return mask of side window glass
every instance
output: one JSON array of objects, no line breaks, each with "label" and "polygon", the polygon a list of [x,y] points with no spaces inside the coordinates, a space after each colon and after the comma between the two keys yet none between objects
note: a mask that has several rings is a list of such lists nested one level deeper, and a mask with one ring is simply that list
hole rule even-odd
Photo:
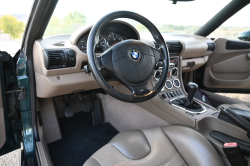
[{"label": "side window glass", "polygon": [[250,36],[250,22],[245,20],[245,19],[250,13],[250,5],[247,5],[247,6],[234,15],[225,22],[218,28],[214,31],[207,37],[212,38],[225,38],[235,40],[241,40],[248,41],[248,40]]},{"label": "side window glass", "polygon": [[28,20],[33,3],[33,0],[17,1],[3,1],[1,2],[0,19],[0,51],[4,51],[8,52],[12,56],[21,48],[21,44],[26,25],[26,24]]}]

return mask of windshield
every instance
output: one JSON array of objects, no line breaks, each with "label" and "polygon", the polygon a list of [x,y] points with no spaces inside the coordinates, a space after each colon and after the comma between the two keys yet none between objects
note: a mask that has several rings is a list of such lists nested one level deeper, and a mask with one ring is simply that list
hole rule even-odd
[{"label": "windshield", "polygon": [[5,51],[12,55],[12,56],[21,48],[21,44],[26,25],[26,24],[28,20],[32,5],[34,0],[27,0],[23,1],[17,0],[7,0],[9,1],[4,0],[0,0],[0,7],[1,5],[0,12],[0,51]]},{"label": "windshield", "polygon": [[[135,12],[141,14],[147,18],[156,25],[159,30],[163,33],[170,33],[193,34],[203,25],[224,7],[231,1],[229,0],[199,0],[188,2],[177,2],[177,4],[172,4],[172,1],[166,0],[147,1],[143,0],[127,0],[123,1],[111,0],[94,0],[90,1],[76,0],[60,0],[58,3],[44,35],[45,36],[55,35],[60,34],[65,34],[72,33],[80,27],[86,24],[96,21],[106,14],[114,11],[123,10],[127,10]],[[148,30],[146,28],[137,22],[130,20],[125,20],[137,28],[136,29],[140,32],[145,32]]]}]

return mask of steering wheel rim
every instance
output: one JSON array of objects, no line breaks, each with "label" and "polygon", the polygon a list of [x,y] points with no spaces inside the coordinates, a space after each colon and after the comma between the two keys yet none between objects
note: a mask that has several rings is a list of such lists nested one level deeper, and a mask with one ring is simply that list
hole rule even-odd
[{"label": "steering wheel rim", "polygon": [[[93,75],[95,79],[102,89],[110,95],[115,98],[122,101],[131,103],[142,102],[150,99],[157,95],[161,90],[165,84],[165,80],[166,80],[169,68],[169,55],[167,46],[164,39],[159,31],[152,22],[151,22],[146,18],[136,13],[129,11],[117,11],[108,14],[101,18],[92,28],[89,35],[87,43],[87,51],[88,61]],[[162,75],[160,79],[153,89],[149,90],[146,88],[147,84],[136,86],[128,86],[123,82],[127,82],[117,77],[116,79],[121,83],[127,87],[133,90],[133,95],[126,95],[116,90],[109,85],[103,77],[100,71],[102,67],[99,66],[107,66],[100,63],[106,62],[103,57],[110,57],[112,53],[108,53],[113,49],[111,47],[102,54],[106,54],[106,56],[101,56],[101,58],[97,58],[95,54],[95,47],[99,40],[99,35],[102,28],[108,23],[113,20],[119,18],[127,18],[132,19],[139,22],[145,26],[150,32],[155,40],[159,45],[159,52],[155,51],[156,49],[151,48],[155,57],[155,64],[160,60],[163,62]],[[143,43],[135,40],[133,41],[126,40],[126,42],[121,42],[113,46],[113,47],[125,45],[125,43],[129,44],[137,42],[136,44],[144,45]],[[140,54],[142,53],[143,57],[147,57],[142,52],[144,52],[144,49]],[[148,76],[144,82],[149,81]],[[147,60],[142,59],[142,62]],[[154,70],[152,67],[152,74]],[[105,67],[108,69],[110,67]]]}]

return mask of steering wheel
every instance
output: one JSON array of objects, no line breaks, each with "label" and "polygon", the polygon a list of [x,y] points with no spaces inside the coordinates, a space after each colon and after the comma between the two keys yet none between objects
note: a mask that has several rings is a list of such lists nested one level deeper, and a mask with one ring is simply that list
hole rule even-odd
[{"label": "steering wheel", "polygon": [[[142,102],[150,99],[155,96],[160,92],[164,85],[166,80],[169,68],[169,55],[167,47],[165,42],[161,34],[154,24],[152,23],[146,18],[136,13],[128,11],[117,11],[106,15],[99,20],[92,28],[89,35],[87,43],[87,52],[88,60],[90,67],[92,73],[97,82],[103,90],[113,97],[117,99],[122,101],[131,103]],[[159,49],[156,49],[148,45],[143,42],[136,40],[126,40],[119,43],[109,48],[105,51],[98,57],[95,54],[95,47],[99,41],[99,35],[102,28],[108,23],[113,20],[120,18],[127,18],[132,19],[139,22],[145,26],[151,33],[156,42],[159,44]],[[111,87],[103,77],[101,73],[102,70],[109,73],[112,77],[125,86],[133,93],[130,95],[126,95],[118,91]],[[153,74],[155,66],[158,61],[162,61],[163,63],[162,75],[160,79],[153,89],[148,89],[148,82]]]}]

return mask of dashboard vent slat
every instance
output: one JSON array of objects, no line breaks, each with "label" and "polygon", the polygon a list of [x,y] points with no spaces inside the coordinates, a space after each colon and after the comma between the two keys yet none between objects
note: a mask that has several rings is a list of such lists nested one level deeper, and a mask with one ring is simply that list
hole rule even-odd
[{"label": "dashboard vent slat", "polygon": [[47,52],[48,60],[48,64],[47,68],[50,69],[62,68],[65,67],[65,54],[63,50],[57,50],[55,51],[45,51]]},{"label": "dashboard vent slat", "polygon": [[[166,41],[166,46],[167,44],[170,55],[179,55],[181,52],[183,48],[183,46],[181,42],[177,41]],[[153,41],[154,44],[157,49],[159,48],[159,44],[157,42]]]}]

